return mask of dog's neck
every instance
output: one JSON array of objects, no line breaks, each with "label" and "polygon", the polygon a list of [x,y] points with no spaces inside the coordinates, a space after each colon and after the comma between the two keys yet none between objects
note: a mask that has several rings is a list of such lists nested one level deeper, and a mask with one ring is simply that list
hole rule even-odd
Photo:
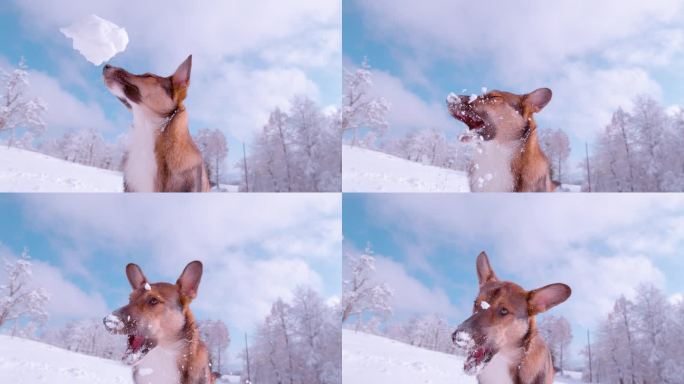
[{"label": "dog's neck", "polygon": [[142,359],[136,364],[133,370],[133,376],[135,384],[157,384],[180,383],[181,373],[179,369],[178,362],[184,352],[186,341],[180,340],[174,343],[163,346],[159,345],[154,348]]}]

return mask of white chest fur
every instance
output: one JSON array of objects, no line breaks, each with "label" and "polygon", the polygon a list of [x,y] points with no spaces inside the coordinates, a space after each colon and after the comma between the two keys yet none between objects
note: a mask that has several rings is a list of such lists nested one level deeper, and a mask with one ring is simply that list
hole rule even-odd
[{"label": "white chest fur", "polygon": [[163,347],[157,346],[150,351],[146,356],[137,363],[134,369],[133,377],[136,384],[168,384],[180,382],[180,375],[177,363],[180,353],[180,349],[173,347]]},{"label": "white chest fur", "polygon": [[152,121],[134,112],[134,120],[131,134],[129,138],[127,158],[124,170],[125,180],[131,190],[138,192],[154,192],[155,182],[157,171],[157,164],[155,150],[156,139],[159,131],[159,126],[160,122]]},{"label": "white chest fur", "polygon": [[519,148],[514,145],[505,145],[492,141],[488,141],[480,143],[474,155],[472,169],[469,176],[471,189],[474,192],[508,192],[513,190],[514,186],[513,176],[511,170],[511,162],[513,154]]},{"label": "white chest fur", "polygon": [[492,359],[477,377],[479,384],[512,384],[513,382],[510,371],[511,366],[518,360],[519,352],[515,351],[499,351]]}]

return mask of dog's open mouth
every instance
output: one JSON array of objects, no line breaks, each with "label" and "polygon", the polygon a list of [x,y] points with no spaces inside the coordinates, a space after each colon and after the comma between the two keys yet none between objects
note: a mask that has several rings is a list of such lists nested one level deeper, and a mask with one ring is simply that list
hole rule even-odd
[{"label": "dog's open mouth", "polygon": [[140,335],[130,334],[132,335],[128,335],[128,347],[124,355],[123,359],[128,365],[133,365],[143,358],[149,351],[155,347],[156,343],[152,340]]},{"label": "dog's open mouth", "polygon": [[447,104],[449,112],[453,117],[467,125],[468,129],[468,132],[460,137],[461,141],[470,141],[473,137],[482,136],[485,126],[485,122],[472,108],[472,104],[467,99],[467,97],[450,94],[447,98]]},{"label": "dog's open mouth", "polygon": [[491,350],[487,348],[483,347],[478,347],[471,350],[468,354],[466,359],[464,363],[464,372],[469,375],[476,375],[481,372],[489,361],[491,361],[493,354]]},{"label": "dog's open mouth", "polygon": [[454,343],[461,351],[465,352],[467,356],[464,365],[464,372],[469,375],[478,375],[486,365],[492,358],[494,354],[493,350],[485,346],[475,342],[473,338],[468,332],[462,331],[457,331],[453,336]]}]

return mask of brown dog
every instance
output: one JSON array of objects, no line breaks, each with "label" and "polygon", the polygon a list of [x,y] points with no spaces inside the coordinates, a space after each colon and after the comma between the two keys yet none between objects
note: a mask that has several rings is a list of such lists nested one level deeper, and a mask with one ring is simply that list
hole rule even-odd
[{"label": "brown dog", "polygon": [[133,377],[136,384],[157,384],[168,383],[191,384],[213,384],[213,376],[210,368],[209,355],[204,344],[200,339],[200,333],[188,304],[196,297],[202,273],[202,264],[198,261],[193,261],[187,265],[175,284],[163,283],[150,284],[140,268],[135,264],[127,264],[126,273],[133,291],[130,296],[128,305],[120,308],[104,318],[105,328],[112,333],[128,335],[128,347],[124,360],[133,366]]},{"label": "brown dog", "polygon": [[447,105],[451,115],[468,126],[470,135],[464,136],[465,140],[477,137],[480,141],[474,161],[469,170],[471,191],[511,192],[549,192],[554,190],[550,175],[549,163],[539,144],[536,130],[537,126],[533,114],[542,110],[552,98],[551,89],[542,88],[525,95],[518,95],[506,92],[492,91],[480,96],[458,96],[451,93],[447,98]]},{"label": "brown dog", "polygon": [[570,286],[558,283],[530,291],[526,291],[515,283],[499,280],[490,265],[486,253],[482,252],[478,257],[476,264],[479,283],[479,292],[474,302],[473,315],[458,326],[452,337],[455,344],[467,354],[464,369],[467,374],[476,375],[480,384],[552,384],[554,376],[554,370],[550,353],[544,341],[536,329],[535,315],[543,312],[565,301],[571,294]]},{"label": "brown dog", "polygon": [[210,189],[207,173],[200,152],[193,141],[188,129],[188,114],[183,104],[188,90],[191,70],[192,56],[189,56],[178,68],[174,74],[168,77],[163,77],[152,74],[134,75],[121,68],[105,65],[103,71],[104,82],[109,91],[119,99],[133,114],[133,125],[124,165],[124,190],[128,192],[204,192]]}]

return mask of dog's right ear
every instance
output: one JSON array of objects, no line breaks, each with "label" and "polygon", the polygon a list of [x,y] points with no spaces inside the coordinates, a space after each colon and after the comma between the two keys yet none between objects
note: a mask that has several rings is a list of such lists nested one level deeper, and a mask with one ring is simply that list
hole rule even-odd
[{"label": "dog's right ear", "polygon": [[128,279],[131,286],[134,290],[142,287],[147,283],[147,279],[138,265],[131,263],[126,266],[126,274]]},{"label": "dog's right ear", "polygon": [[550,101],[552,97],[552,91],[547,88],[540,88],[526,95],[523,102],[530,107],[532,112],[536,113],[542,110]]},{"label": "dog's right ear", "polygon": [[202,274],[203,270],[203,264],[199,261],[191,261],[185,268],[180,276],[177,281],[177,285],[179,286],[181,294],[186,297],[190,299],[194,299],[196,297]]},{"label": "dog's right ear", "polygon": [[476,265],[478,278],[480,288],[484,285],[489,282],[494,282],[498,280],[489,262],[487,254],[483,250],[477,257]]},{"label": "dog's right ear", "polygon": [[180,89],[189,87],[190,78],[192,63],[192,55],[189,55],[184,62],[180,64],[180,65],[175,72],[171,77],[172,83],[175,89]]}]

